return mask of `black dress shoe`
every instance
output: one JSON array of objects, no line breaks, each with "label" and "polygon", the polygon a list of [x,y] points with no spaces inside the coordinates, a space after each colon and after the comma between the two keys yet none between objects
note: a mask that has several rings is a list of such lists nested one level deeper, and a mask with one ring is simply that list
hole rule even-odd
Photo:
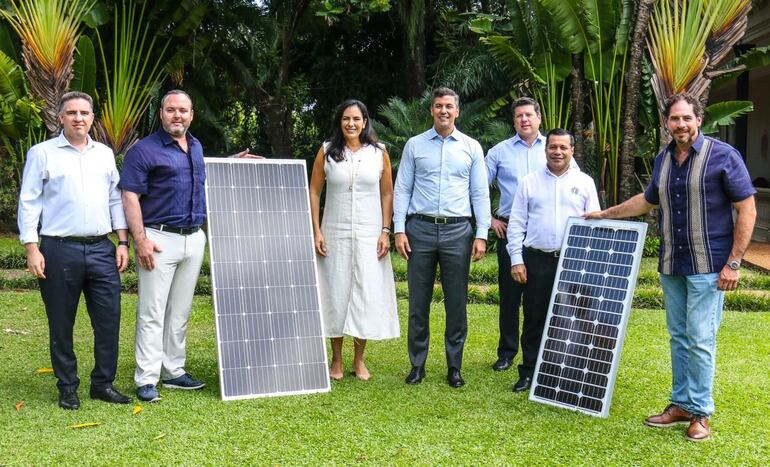
[{"label": "black dress shoe", "polygon": [[122,394],[109,385],[107,387],[95,389],[93,387],[90,391],[90,398],[104,401],[109,403],[124,404],[129,404],[133,399],[129,397]]},{"label": "black dress shoe", "polygon": [[506,357],[500,357],[492,366],[493,371],[504,371],[508,369],[512,366],[512,358]]},{"label": "black dress shoe", "polygon": [[61,408],[69,410],[75,410],[79,409],[80,405],[79,399],[75,390],[65,390],[60,392],[58,404]]},{"label": "black dress shoe", "polygon": [[447,376],[447,381],[450,387],[457,388],[464,386],[465,382],[462,377],[459,369],[453,368],[449,368]]},{"label": "black dress shoe", "polygon": [[425,371],[423,366],[414,366],[405,380],[406,384],[416,385],[421,383],[425,376]]},{"label": "black dress shoe", "polygon": [[518,380],[513,386],[513,392],[521,392],[529,390],[531,386],[532,381],[532,377],[523,377]]}]

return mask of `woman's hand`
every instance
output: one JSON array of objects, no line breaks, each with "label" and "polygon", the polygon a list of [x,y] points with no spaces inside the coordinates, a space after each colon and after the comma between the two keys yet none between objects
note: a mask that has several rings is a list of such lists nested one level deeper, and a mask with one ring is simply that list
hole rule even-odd
[{"label": "woman's hand", "polygon": [[318,232],[315,236],[315,249],[318,254],[322,256],[327,256],[327,250],[324,235]]},{"label": "woman's hand", "polygon": [[382,259],[384,257],[389,253],[390,243],[390,238],[388,232],[382,232],[378,239],[377,246],[377,253],[378,259]]}]

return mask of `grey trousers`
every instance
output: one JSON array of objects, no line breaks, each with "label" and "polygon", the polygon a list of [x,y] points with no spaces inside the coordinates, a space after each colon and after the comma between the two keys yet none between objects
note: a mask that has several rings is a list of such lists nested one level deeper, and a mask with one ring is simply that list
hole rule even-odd
[{"label": "grey trousers", "polygon": [[444,295],[446,318],[446,325],[444,339],[447,364],[449,368],[461,369],[463,349],[467,333],[467,318],[466,314],[468,279],[473,232],[470,222],[438,225],[416,218],[412,218],[407,221],[405,230],[411,249],[408,266],[409,308],[408,333],[408,352],[412,366],[424,366],[427,358],[429,343],[429,317],[437,264],[441,269],[441,284]]}]

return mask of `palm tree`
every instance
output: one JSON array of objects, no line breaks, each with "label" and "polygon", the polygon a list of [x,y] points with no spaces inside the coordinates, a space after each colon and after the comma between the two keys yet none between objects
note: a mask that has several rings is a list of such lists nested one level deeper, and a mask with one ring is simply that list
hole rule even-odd
[{"label": "palm tree", "polygon": [[32,94],[46,103],[43,109],[43,118],[49,134],[53,135],[58,129],[57,111],[60,98],[67,90],[72,77],[73,53],[81,33],[82,22],[97,0],[31,0],[25,1],[9,0],[14,14],[4,10],[0,11],[21,39],[23,59]]},{"label": "palm tree", "polygon": [[590,92],[590,104],[596,153],[601,163],[602,192],[607,204],[616,204],[618,199],[621,122],[624,97],[624,77],[627,69],[628,55],[628,42],[633,10],[633,0],[538,0],[550,16],[560,44],[577,58],[582,55],[583,68]]},{"label": "palm tree", "polygon": [[745,33],[748,13],[751,8],[751,0],[682,0],[670,2],[663,0],[658,0],[654,8],[647,43],[647,47],[655,72],[653,79],[653,87],[660,104],[673,94],[686,91],[698,97],[706,103],[712,79],[722,74],[734,71],[733,69],[717,69],[732,51],[732,47]]},{"label": "palm tree", "polygon": [[164,73],[163,60],[169,41],[162,47],[155,48],[158,35],[150,31],[150,23],[144,20],[144,4],[140,10],[135,2],[124,2],[119,14],[114,15],[114,42],[112,46],[113,62],[108,68],[104,45],[97,29],[97,37],[100,50],[106,90],[105,96],[98,99],[100,108],[100,118],[96,122],[93,130],[97,139],[111,147],[117,155],[123,154],[137,139],[137,128],[143,116],[148,109],[153,92],[157,92]]}]

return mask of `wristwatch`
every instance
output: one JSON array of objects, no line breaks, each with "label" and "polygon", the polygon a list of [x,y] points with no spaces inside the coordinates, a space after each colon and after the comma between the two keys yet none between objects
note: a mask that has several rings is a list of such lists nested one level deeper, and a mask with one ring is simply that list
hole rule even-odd
[{"label": "wristwatch", "polygon": [[732,260],[727,263],[727,264],[729,268],[733,270],[737,270],[740,268],[741,262],[738,260]]},{"label": "wristwatch", "polygon": [[129,241],[125,240],[121,240],[118,242],[118,246],[124,246],[129,247]]}]

